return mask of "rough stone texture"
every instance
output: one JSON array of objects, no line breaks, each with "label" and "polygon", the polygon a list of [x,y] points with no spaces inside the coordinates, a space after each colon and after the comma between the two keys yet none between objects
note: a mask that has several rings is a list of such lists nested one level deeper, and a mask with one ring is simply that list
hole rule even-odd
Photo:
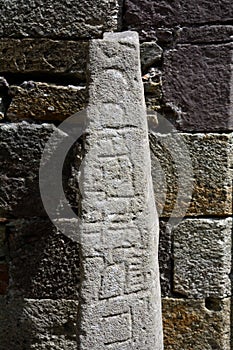
[{"label": "rough stone texture", "polygon": [[[6,216],[21,217],[46,216],[39,192],[39,180],[38,182],[40,160],[45,144],[49,137],[56,128],[52,125],[46,124],[38,125],[22,122],[22,123],[0,124],[0,160],[1,164],[0,177],[0,212],[2,217]],[[78,201],[77,194],[77,181],[76,177],[74,156],[73,156],[72,149],[63,170],[64,180],[64,185],[69,195],[70,202],[74,209],[77,208]],[[63,208],[58,206],[57,210],[62,213]],[[74,151],[75,157],[77,156],[77,152]],[[70,168],[72,162],[74,166]]]},{"label": "rough stone texture", "polygon": [[95,40],[91,43],[90,50],[91,83],[89,88],[90,100],[87,114],[88,122],[86,152],[83,169],[81,174],[82,198],[81,251],[83,268],[81,290],[79,350],[120,349],[129,350],[133,349],[148,350],[162,350],[162,329],[160,309],[160,292],[157,257],[158,233],[158,221],[153,198],[146,116],[139,60],[139,41],[136,33],[129,32],[116,34],[106,34],[103,40]]},{"label": "rough stone texture", "polygon": [[76,326],[78,303],[77,301],[73,301],[57,300],[58,301],[48,300],[16,299],[12,301],[7,301],[2,297],[0,300],[0,306],[1,310],[0,315],[0,349],[15,350],[31,349],[40,350],[50,349],[57,350],[62,350],[66,349],[73,350],[77,350],[76,331]]},{"label": "rough stone texture", "polygon": [[198,0],[194,2],[190,0],[183,1],[181,4],[179,0],[172,1],[168,0],[156,1],[158,0],[126,0],[125,3],[124,24],[125,28],[137,30],[140,34],[142,38],[153,39],[159,36],[159,39],[166,40],[170,37],[172,37],[172,31],[167,30],[164,28],[172,28],[187,25],[200,25],[210,23],[210,24],[215,23],[222,24],[232,20],[233,14],[233,8],[231,0],[224,0],[220,2],[218,0],[208,1]]},{"label": "rough stone texture", "polygon": [[9,93],[12,99],[6,115],[8,119],[12,121],[25,120],[60,121],[64,120],[73,114],[85,108],[87,101],[86,90],[84,87],[68,86],[59,86],[42,83],[38,83],[31,81],[25,82],[20,86],[10,86]]},{"label": "rough stone texture", "polygon": [[55,1],[49,0],[30,1],[22,0],[18,1],[14,0],[7,1],[1,0],[0,3],[1,13],[0,36],[7,37],[41,37],[58,38],[62,39],[67,38],[84,38],[101,37],[102,33],[107,30],[116,30],[119,26],[119,18],[121,7],[121,0],[98,0],[94,2],[83,0],[79,1],[71,0]]},{"label": "rough stone texture", "polygon": [[173,235],[172,228],[169,224],[169,223],[163,220],[160,220],[159,244],[159,261],[160,273],[161,293],[162,297],[171,296],[172,294],[173,267]]},{"label": "rough stone texture", "polygon": [[228,42],[232,41],[233,30],[233,26],[231,25],[204,25],[196,28],[194,27],[185,27],[177,29],[175,33],[175,39],[176,43],[189,43],[187,44],[194,43],[201,44],[205,43],[207,44],[214,43],[212,44]]},{"label": "rough stone texture", "polygon": [[1,74],[13,73],[39,75],[46,74],[51,77],[55,74],[59,74],[63,76],[73,76],[77,79],[84,80],[86,79],[86,65],[88,50],[88,42],[82,41],[71,41],[42,39],[16,39],[8,38],[0,40],[0,70]]},{"label": "rough stone texture", "polygon": [[231,279],[230,281],[231,266],[232,218],[226,219],[186,219],[173,230],[174,240],[174,291],[190,298],[196,298],[217,297],[222,298],[231,295]]},{"label": "rough stone texture", "polygon": [[216,45],[179,45],[174,49],[167,50],[164,54],[163,77],[164,75],[163,90],[164,103],[170,108],[174,116],[170,118],[174,123],[177,129],[188,131],[203,131],[205,132],[231,130],[233,129],[232,99],[232,68],[231,64],[232,58],[232,44],[224,44]]},{"label": "rough stone texture", "polygon": [[8,267],[6,261],[6,251],[5,247],[6,239],[5,225],[1,224],[0,225],[0,295],[5,295],[7,290],[9,278],[8,271]]},{"label": "rough stone texture", "polygon": [[13,221],[7,224],[8,240],[7,244],[8,248],[10,281],[8,292],[9,296],[39,299],[78,299],[78,293],[80,277],[79,264],[80,266],[78,243],[74,242],[61,233],[58,232],[51,222],[47,219],[34,218],[29,220],[19,220]]},{"label": "rough stone texture", "polygon": [[[172,210],[174,215],[180,216],[185,213],[185,209],[187,209],[187,215],[231,215],[232,211],[232,173],[231,169],[232,165],[232,133],[228,134],[172,134],[151,133],[150,137],[152,164],[152,173],[156,202],[160,216],[170,217]],[[190,201],[186,193],[182,190],[179,196],[179,184],[184,185],[190,181],[189,173],[186,171],[191,162],[193,177],[193,183],[192,200]],[[176,213],[173,211],[175,203],[179,203]],[[183,142],[187,149],[189,158],[184,151]]]},{"label": "rough stone texture", "polygon": [[167,350],[223,350],[230,350],[231,326],[230,322],[231,308],[231,302],[230,298],[226,299],[213,299],[201,300],[189,299],[191,300],[166,298],[167,299],[163,299],[163,313],[164,335],[164,348]]}]

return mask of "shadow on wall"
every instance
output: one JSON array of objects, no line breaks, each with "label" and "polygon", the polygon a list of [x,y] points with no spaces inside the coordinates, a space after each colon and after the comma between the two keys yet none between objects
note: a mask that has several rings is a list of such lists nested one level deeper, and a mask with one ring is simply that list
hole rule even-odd
[{"label": "shadow on wall", "polygon": [[10,279],[7,294],[0,297],[0,349],[15,350],[42,349],[77,349],[76,336],[76,324],[78,305],[79,273],[78,245],[56,230],[48,219],[32,218],[12,221],[6,225],[7,239],[7,249]]},{"label": "shadow on wall", "polygon": [[76,334],[76,324],[77,302],[73,301],[57,300],[33,300],[18,298],[11,301],[8,300],[4,297],[0,297],[0,304],[1,309],[0,318],[0,348],[10,350],[47,349],[77,349]]}]

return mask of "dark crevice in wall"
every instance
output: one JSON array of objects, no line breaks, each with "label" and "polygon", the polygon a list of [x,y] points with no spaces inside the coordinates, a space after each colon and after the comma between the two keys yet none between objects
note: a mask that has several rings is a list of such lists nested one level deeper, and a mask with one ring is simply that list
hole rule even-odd
[{"label": "dark crevice in wall", "polygon": [[[182,221],[188,219],[194,219],[192,220],[199,219],[208,219],[221,220],[226,219],[231,217],[233,216],[229,213],[230,214],[216,215],[186,215],[182,220]],[[167,220],[168,218],[164,216],[165,217],[161,216],[160,215],[160,219],[163,220]]]},{"label": "dark crevice in wall", "polygon": [[19,85],[23,83],[25,81],[32,81],[45,83],[52,84],[60,86],[66,86],[70,85],[81,86],[86,86],[86,80],[82,80],[74,76],[74,74],[69,74],[49,73],[39,73],[41,72],[33,73],[10,73],[0,72],[0,76],[4,76],[4,77],[10,85]]},{"label": "dark crevice in wall", "polygon": [[182,42],[174,43],[176,47],[177,46],[208,46],[206,45],[217,46],[227,44],[229,44],[233,42],[233,40],[229,39],[230,40],[220,41],[202,42],[196,41],[198,42],[189,43],[191,42]]}]

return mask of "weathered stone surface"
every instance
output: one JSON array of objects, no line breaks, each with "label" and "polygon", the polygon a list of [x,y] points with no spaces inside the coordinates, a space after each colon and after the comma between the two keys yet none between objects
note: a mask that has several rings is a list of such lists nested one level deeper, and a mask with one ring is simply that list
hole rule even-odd
[{"label": "weathered stone surface", "polygon": [[47,349],[62,350],[66,349],[75,350],[77,349],[76,333],[76,321],[78,302],[74,301],[56,300],[58,301],[48,300],[16,299],[13,301],[7,301],[2,297],[0,300],[0,306],[1,310],[0,315],[0,349],[17,350],[28,349],[43,350]]},{"label": "weathered stone surface", "polygon": [[77,79],[84,80],[86,79],[86,65],[88,50],[88,42],[82,41],[57,40],[43,39],[16,39],[9,38],[5,39],[0,39],[0,70],[1,74],[11,73],[30,74],[41,76],[41,74],[50,74],[50,78],[52,74],[60,74],[64,76],[73,76]]},{"label": "weathered stone surface", "polygon": [[33,82],[32,80],[28,82],[24,82],[21,86],[10,86],[9,93],[12,99],[6,115],[8,119],[12,121],[23,120],[61,121],[64,120],[73,114],[85,108],[87,101],[86,91],[85,87],[71,86],[58,86],[50,84]]},{"label": "weathered stone surface", "polygon": [[6,251],[5,247],[6,243],[6,234],[5,225],[1,224],[0,225],[0,295],[2,295],[6,294],[8,286],[9,279],[8,268],[6,261]]},{"label": "weathered stone surface", "polygon": [[79,267],[79,252],[78,243],[74,242],[58,231],[48,219],[38,219],[34,218],[29,220],[18,220],[10,222],[7,226],[9,235],[7,244],[9,257],[9,264],[10,282],[8,294],[15,297],[20,296],[25,298],[40,299],[78,299],[80,274]]},{"label": "weathered stone surface", "polygon": [[170,108],[174,115],[171,119],[174,123],[177,129],[188,131],[216,131],[233,130],[232,97],[232,69],[231,65],[232,57],[232,44],[213,45],[178,45],[176,49],[167,50],[164,55],[163,75],[164,73],[163,89],[164,103]]},{"label": "weathered stone surface", "polygon": [[84,38],[101,37],[102,33],[107,30],[116,30],[119,26],[119,16],[121,8],[121,1],[115,0],[99,0],[92,2],[85,0],[78,1],[72,0],[55,1],[49,0],[30,1],[22,0],[19,1],[13,0],[8,1],[0,0],[1,13],[0,36],[7,37],[43,37],[58,38],[62,39],[67,38]]},{"label": "weathered stone surface", "polygon": [[82,209],[81,239],[82,271],[79,342],[79,350],[120,349],[129,350],[133,349],[148,350],[162,350],[162,329],[160,309],[160,292],[157,256],[158,234],[158,221],[153,196],[150,163],[148,133],[139,58],[139,43],[137,34],[132,32],[113,34],[107,33],[102,40],[93,40],[90,46],[90,66],[91,70],[87,119],[88,123],[86,146],[86,154],[81,175]]},{"label": "weathered stone surface", "polygon": [[[158,210],[161,216],[170,217],[171,213],[177,216],[183,216],[187,209],[187,215],[231,215],[232,211],[232,175],[231,171],[232,161],[232,133],[228,134],[171,134],[151,133],[150,138],[151,145],[152,169],[152,173],[156,202]],[[191,191],[192,195],[192,199],[183,191],[189,189],[190,176],[193,181]],[[175,203],[179,203],[176,212],[173,211]],[[191,164],[192,169],[191,173],[187,171]],[[184,149],[185,144],[186,150]]]},{"label": "weathered stone surface", "polygon": [[171,296],[172,292],[173,269],[173,249],[172,251],[173,243],[173,234],[171,226],[165,221],[160,219],[159,245],[159,257],[160,277],[161,291],[162,297]]},{"label": "weathered stone surface", "polygon": [[209,297],[222,298],[231,295],[231,282],[230,278],[231,268],[232,217],[227,219],[186,219],[175,228],[173,232],[174,238],[174,291],[190,298],[204,298]]},{"label": "weathered stone surface", "polygon": [[231,302],[230,298],[226,299],[213,299],[201,300],[189,299],[191,300],[165,298],[163,301],[163,314],[164,336],[164,348],[167,350],[220,350],[230,350],[231,326],[230,322],[231,314]]},{"label": "weathered stone surface", "polygon": [[[16,217],[46,216],[40,196],[38,179],[39,173],[40,159],[47,140],[56,129],[53,125],[46,124],[38,125],[23,122],[19,123],[4,124],[0,125],[0,160],[1,164],[0,177],[0,211],[2,217],[12,215]],[[71,150],[70,156],[68,155],[67,161],[64,167],[64,185],[69,194],[68,197],[72,203],[73,208],[77,207],[78,200],[77,195],[77,179],[75,171],[75,161],[77,154]],[[63,209],[58,204],[57,210],[61,212]],[[72,163],[74,167],[71,169],[70,167]],[[58,132],[58,139],[60,134]]]},{"label": "weathered stone surface", "polygon": [[198,0],[194,2],[190,0],[183,1],[182,4],[177,0],[173,1],[165,0],[160,1],[152,0],[146,0],[142,1],[138,0],[126,0],[125,5],[124,24],[125,28],[138,30],[142,38],[155,38],[159,36],[161,31],[163,34],[163,39],[167,39],[169,35],[169,31],[164,31],[164,28],[170,28],[184,25],[213,23],[223,23],[231,20],[233,16],[233,8],[231,0],[224,0],[220,2],[217,0],[211,2],[207,1]]},{"label": "weathered stone surface", "polygon": [[177,29],[175,36],[176,42],[177,43],[194,43],[201,44],[205,43],[208,44],[212,43],[214,44],[219,43],[223,44],[224,42],[228,42],[232,41],[233,30],[233,26],[231,25],[202,25],[204,26],[196,27],[184,27]]}]

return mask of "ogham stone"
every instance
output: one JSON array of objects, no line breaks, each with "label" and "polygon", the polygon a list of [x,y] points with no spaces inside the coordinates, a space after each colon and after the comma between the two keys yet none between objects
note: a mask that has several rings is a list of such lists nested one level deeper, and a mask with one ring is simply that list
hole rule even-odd
[{"label": "ogham stone", "polygon": [[158,234],[158,220],[153,197],[147,125],[140,68],[138,34],[131,32],[114,34],[106,34],[103,40],[95,40],[91,42],[89,63],[90,71],[89,104],[87,112],[86,151],[80,176],[80,186],[82,194],[82,222],[80,228],[80,245],[82,260],[82,274],[79,316],[80,326],[78,340],[80,350],[114,350],[118,349],[125,350],[163,350],[159,276],[157,256]]}]

